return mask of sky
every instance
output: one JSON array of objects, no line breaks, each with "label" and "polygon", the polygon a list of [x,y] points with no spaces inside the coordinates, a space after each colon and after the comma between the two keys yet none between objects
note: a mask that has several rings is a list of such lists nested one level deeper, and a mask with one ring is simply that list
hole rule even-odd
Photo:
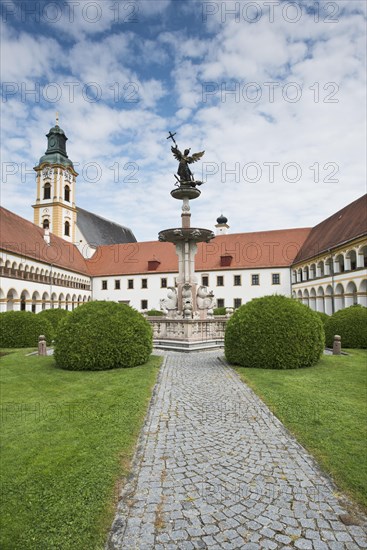
[{"label": "sky", "polygon": [[167,133],[173,131],[180,151],[190,147],[192,153],[206,150],[201,160],[191,166],[196,178],[203,181],[200,198],[191,202],[192,226],[213,229],[219,214],[227,216],[231,233],[313,226],[366,192],[366,27],[367,3],[363,0],[310,1],[260,0],[255,1],[153,0],[99,0],[27,1],[1,0],[1,166],[2,172],[1,205],[32,221],[36,191],[34,167],[47,148],[46,134],[55,123],[55,112],[59,111],[60,123],[68,138],[67,151],[78,173],[76,195],[79,206],[132,229],[139,241],[156,240],[160,230],[181,225],[180,202],[170,197],[178,165],[171,152]]}]

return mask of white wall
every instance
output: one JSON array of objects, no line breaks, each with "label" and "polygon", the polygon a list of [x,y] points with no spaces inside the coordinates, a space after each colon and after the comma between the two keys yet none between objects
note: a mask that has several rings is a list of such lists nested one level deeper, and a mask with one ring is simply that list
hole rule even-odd
[{"label": "white wall", "polygon": [[[23,257],[10,253],[0,253],[0,266],[3,268],[8,265],[15,267],[17,275],[22,277],[9,277],[4,274],[1,278],[0,293],[0,311],[6,311],[10,309],[19,310],[21,306],[20,301],[23,291],[26,298],[26,310],[32,311],[32,305],[36,312],[51,307],[51,296],[54,296],[55,307],[59,307],[71,309],[91,298],[91,290],[71,286],[71,282],[77,285],[91,285],[90,277],[35,260]],[[49,276],[52,272],[52,278],[56,278],[68,281],[65,285],[52,282],[44,282],[40,280],[36,281],[29,278],[29,273],[38,273],[39,278]],[[8,300],[8,294],[13,290],[14,300]]]},{"label": "white wall", "polygon": [[[213,291],[216,299],[224,298],[226,307],[233,307],[235,298],[241,298],[243,304],[254,298],[270,294],[278,294],[291,295],[290,268],[275,268],[273,269],[227,270],[204,272],[196,272],[200,285],[203,275],[209,277],[208,288]],[[142,309],[141,300],[148,300],[148,309],[159,309],[160,299],[167,297],[167,289],[161,287],[161,278],[167,278],[167,286],[174,286],[174,280],[178,273],[149,273],[142,275],[136,275],[104,277],[93,277],[93,300],[125,301],[138,310]],[[251,283],[251,276],[256,274],[260,275],[260,285],[254,287]],[[272,285],[272,273],[280,273],[280,285]],[[234,275],[241,275],[241,286],[234,286]],[[217,287],[217,276],[224,276],[224,286]],[[148,289],[142,289],[142,278],[148,279]],[[134,279],[134,289],[128,289],[128,279]],[[120,280],[121,290],[115,290],[115,280]],[[102,290],[102,281],[107,281],[107,290]]]}]

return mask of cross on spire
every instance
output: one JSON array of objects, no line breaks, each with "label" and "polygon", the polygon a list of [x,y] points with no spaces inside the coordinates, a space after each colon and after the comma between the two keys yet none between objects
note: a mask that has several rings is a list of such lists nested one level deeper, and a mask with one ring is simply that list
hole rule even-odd
[{"label": "cross on spire", "polygon": [[177,144],[174,138],[175,134],[176,136],[176,132],[174,133],[173,134],[170,130],[169,132],[169,136],[165,139],[172,139],[172,140],[177,148]]},{"label": "cross on spire", "polygon": [[59,112],[56,112],[56,126],[59,126]]}]

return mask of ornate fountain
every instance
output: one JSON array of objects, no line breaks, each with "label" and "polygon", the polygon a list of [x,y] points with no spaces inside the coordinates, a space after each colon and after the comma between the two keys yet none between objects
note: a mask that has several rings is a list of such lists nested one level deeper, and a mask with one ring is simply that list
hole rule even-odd
[{"label": "ornate fountain", "polygon": [[175,145],[171,147],[172,153],[179,163],[176,179],[175,187],[171,192],[171,197],[182,202],[181,227],[162,230],[159,234],[159,241],[174,243],[178,259],[178,274],[176,287],[169,287],[167,299],[161,299],[161,310],[165,313],[164,317],[151,320],[153,326],[154,346],[166,349],[174,349],[182,351],[197,350],[223,346],[225,325],[225,320],[214,319],[213,312],[215,301],[213,293],[207,287],[200,285],[195,270],[195,256],[197,252],[197,242],[208,242],[216,236],[211,230],[201,228],[191,227],[190,201],[200,197],[201,192],[198,188],[203,182],[196,180],[188,166],[202,158],[204,151],[190,155],[190,149],[186,149],[181,153],[174,138],[175,134],[170,133],[167,139],[172,139]]}]

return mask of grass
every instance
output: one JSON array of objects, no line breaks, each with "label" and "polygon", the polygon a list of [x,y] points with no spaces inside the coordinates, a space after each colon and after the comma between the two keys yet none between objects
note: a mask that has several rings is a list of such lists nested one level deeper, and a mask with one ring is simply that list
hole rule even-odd
[{"label": "grass", "polygon": [[367,352],[363,350],[348,350],[349,356],[323,356],[317,365],[308,369],[286,370],[273,370],[246,368],[236,368],[242,378],[265,402],[276,415],[296,436],[299,442],[313,454],[326,472],[330,474],[338,486],[353,499],[367,509],[367,463],[366,459],[367,423]]},{"label": "grass", "polygon": [[1,357],[2,427],[1,487],[2,491],[1,508],[0,547],[4,549],[24,548],[31,549],[66,549],[90,550],[103,548],[113,519],[121,477],[127,474],[137,437],[143,421],[161,360],[159,357],[151,357],[148,363],[140,367],[97,372],[78,372],[58,370],[52,357],[24,356],[29,350],[13,351]]}]

